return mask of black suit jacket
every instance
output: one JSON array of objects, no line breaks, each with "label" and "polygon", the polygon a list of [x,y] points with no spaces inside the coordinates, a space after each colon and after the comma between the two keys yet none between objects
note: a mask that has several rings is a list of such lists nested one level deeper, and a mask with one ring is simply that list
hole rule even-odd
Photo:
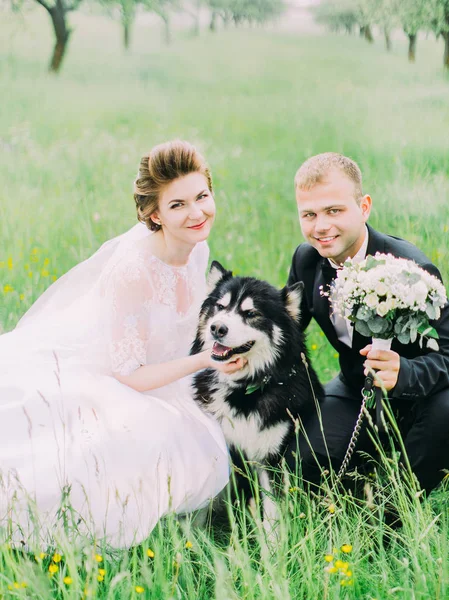
[{"label": "black suit jacket", "polygon": [[[299,281],[305,282],[301,310],[301,326],[305,329],[313,316],[318,323],[329,341],[338,352],[342,378],[349,387],[360,390],[364,383],[363,366],[364,358],[358,351],[371,342],[371,338],[364,337],[354,330],[352,349],[340,342],[330,318],[329,299],[320,295],[320,286],[324,284],[321,268],[322,261],[328,261],[321,257],[317,250],[306,242],[298,246],[293,256],[288,282],[289,286]],[[419,398],[428,396],[449,386],[449,304],[445,305],[439,320],[432,323],[439,334],[439,352],[420,348],[418,342],[406,345],[400,343],[395,338],[391,348],[400,355],[400,369],[397,384],[390,393],[391,397]],[[373,255],[377,252],[389,253],[395,256],[414,260],[419,265],[441,280],[441,276],[438,270],[424,254],[412,244],[399,238],[383,234],[368,226],[369,237],[367,254]]]}]

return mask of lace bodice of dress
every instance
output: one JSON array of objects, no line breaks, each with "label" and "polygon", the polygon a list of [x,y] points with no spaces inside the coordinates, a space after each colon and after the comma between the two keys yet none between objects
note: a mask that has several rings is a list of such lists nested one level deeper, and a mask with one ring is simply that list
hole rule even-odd
[{"label": "lace bodice of dress", "polygon": [[200,306],[205,294],[205,274],[208,258],[208,248],[205,242],[198,244],[192,252],[187,265],[182,267],[173,267],[161,261],[149,251],[148,237],[132,245],[125,255],[115,267],[108,278],[105,294],[109,307],[107,325],[110,331],[109,348],[111,371],[126,376],[142,365],[163,362],[187,355],[194,337]]}]

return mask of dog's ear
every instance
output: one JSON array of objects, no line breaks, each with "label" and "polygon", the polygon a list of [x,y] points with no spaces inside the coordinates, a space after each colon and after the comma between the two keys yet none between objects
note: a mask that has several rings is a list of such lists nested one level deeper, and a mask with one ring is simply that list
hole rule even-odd
[{"label": "dog's ear", "polygon": [[209,294],[222,280],[227,279],[232,277],[232,272],[227,270],[217,261],[213,261],[210,268],[207,278],[207,290]]},{"label": "dog's ear", "polygon": [[296,283],[292,286],[286,286],[281,290],[285,306],[289,314],[295,321],[299,321],[301,311],[300,310],[301,301],[303,296],[304,284],[302,281]]}]

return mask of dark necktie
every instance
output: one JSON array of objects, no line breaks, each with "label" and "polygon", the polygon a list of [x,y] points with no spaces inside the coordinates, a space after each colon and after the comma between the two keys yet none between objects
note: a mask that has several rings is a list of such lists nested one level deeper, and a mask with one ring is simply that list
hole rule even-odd
[{"label": "dark necktie", "polygon": [[335,278],[337,274],[338,269],[333,267],[330,263],[328,259],[324,258],[321,261],[321,269],[322,275],[324,282],[324,286],[326,292],[329,286]]}]

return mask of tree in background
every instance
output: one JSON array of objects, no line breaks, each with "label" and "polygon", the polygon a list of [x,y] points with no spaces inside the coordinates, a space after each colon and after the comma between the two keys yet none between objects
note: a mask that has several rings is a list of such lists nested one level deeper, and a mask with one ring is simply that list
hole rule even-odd
[{"label": "tree in background", "polygon": [[128,50],[130,46],[131,36],[131,31],[135,20],[136,8],[139,0],[117,0],[117,3],[120,9],[120,18],[123,30],[123,42],[125,50]]},{"label": "tree in background", "polygon": [[317,5],[315,11],[315,15],[317,22],[322,24],[329,28],[332,31],[337,33],[343,31],[348,34],[352,34],[355,27],[359,25],[353,0],[347,0],[344,2],[338,2],[335,0],[331,0]]},{"label": "tree in background", "polygon": [[418,31],[431,29],[435,17],[434,12],[435,8],[433,0],[398,0],[398,16],[409,41],[408,54],[409,62],[415,62],[416,58],[416,48]]},{"label": "tree in background", "polygon": [[359,28],[361,36],[371,43],[374,41],[372,35],[371,26],[373,22],[373,9],[372,11],[370,0],[327,0],[317,6],[315,11],[317,21],[328,27],[335,32],[344,31],[347,33],[352,33],[355,27]]},{"label": "tree in background", "polygon": [[181,0],[142,0],[142,7],[149,12],[153,12],[161,18],[164,24],[164,37],[166,44],[171,44],[171,12],[175,10],[179,10],[181,6]]},{"label": "tree in background", "polygon": [[280,16],[285,8],[283,0],[231,0],[230,5],[230,9],[234,23],[237,25],[245,23],[248,24],[263,24],[275,19]]},{"label": "tree in background", "polygon": [[392,46],[391,43],[391,31],[400,25],[398,7],[398,0],[372,0],[370,6],[373,21],[380,29],[384,33],[385,44],[387,51],[391,51]]},{"label": "tree in background", "polygon": [[437,35],[441,35],[444,40],[444,49],[443,64],[446,69],[449,69],[449,0],[433,0],[435,5],[434,18],[434,29]]},{"label": "tree in background", "polygon": [[193,24],[192,33],[194,36],[198,36],[200,32],[200,15],[201,7],[205,4],[205,0],[190,0],[192,1],[183,3],[182,7],[183,11],[189,15],[193,20]]},{"label": "tree in background", "polygon": [[264,24],[280,16],[285,9],[285,4],[284,0],[205,0],[211,12],[210,30],[214,31],[217,26],[217,20],[220,18],[226,27],[231,22],[238,26],[244,24]]},{"label": "tree in background", "polygon": [[49,66],[49,70],[55,73],[59,72],[67,49],[67,45],[71,34],[71,30],[67,22],[67,16],[69,12],[76,10],[81,2],[81,0],[54,0],[53,4],[50,0],[35,0],[46,9],[51,19],[55,36],[55,44],[51,60]]}]

